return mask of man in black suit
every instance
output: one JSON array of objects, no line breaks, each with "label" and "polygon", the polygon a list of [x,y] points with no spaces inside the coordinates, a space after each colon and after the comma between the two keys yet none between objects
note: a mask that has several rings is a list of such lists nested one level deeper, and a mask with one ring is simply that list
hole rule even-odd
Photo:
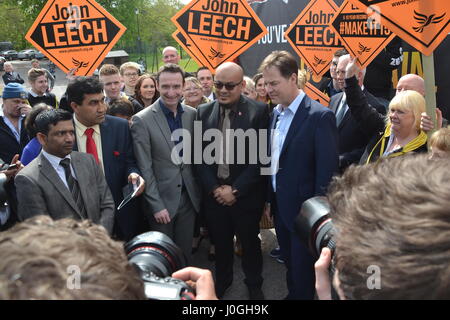
[{"label": "man in black suit", "polygon": [[[341,173],[349,166],[354,163],[358,163],[369,141],[373,137],[368,137],[361,128],[359,123],[353,118],[347,105],[345,92],[341,92],[331,97],[330,108],[336,115],[336,122],[338,130],[339,166]],[[363,86],[365,74],[365,68],[358,73],[358,81],[366,97],[369,104],[382,114],[386,114],[386,106],[384,105]],[[337,68],[337,80],[339,88],[343,91],[345,84],[345,69],[351,59],[349,54],[339,57]]]},{"label": "man in black suit", "polygon": [[[131,135],[128,123],[125,119],[106,115],[105,96],[103,92],[103,85],[95,77],[77,77],[68,86],[67,91],[69,104],[74,111],[74,119],[76,143],[74,145],[74,150],[93,154],[97,162],[104,173],[109,187],[113,196],[116,208],[123,199],[122,188],[129,183],[133,183],[139,186],[138,195],[142,193],[145,187],[145,181],[141,176],[135,160]],[[142,225],[143,218],[137,202],[130,208],[131,202],[115,214],[115,228],[114,233],[119,239],[127,241],[139,233],[139,229]]]},{"label": "man in black suit", "polygon": [[[207,152],[202,152],[203,158],[198,170],[200,181],[203,188],[207,223],[215,242],[216,250],[216,293],[220,299],[233,281],[233,238],[235,234],[239,237],[243,248],[242,265],[250,299],[265,299],[261,288],[263,280],[262,275],[262,257],[259,237],[259,223],[262,213],[266,193],[265,189],[264,177],[260,175],[260,165],[254,161],[250,161],[252,157],[256,159],[258,155],[258,142],[251,139],[243,139],[241,144],[229,129],[241,129],[248,133],[254,132],[256,137],[261,129],[267,129],[269,116],[267,106],[244,97],[241,93],[245,86],[242,68],[235,63],[227,62],[218,67],[216,71],[215,84],[217,97],[216,101],[200,106],[196,118],[201,121],[203,134],[211,129],[223,131],[219,139],[220,148],[215,149],[216,154],[210,155],[215,159],[213,165],[208,165]],[[234,155],[230,156],[231,152],[225,147],[231,148],[230,139],[234,139]],[[203,151],[211,150],[207,143],[203,143]],[[220,144],[226,134],[225,143]]]},{"label": "man in black suit", "polygon": [[13,66],[11,62],[5,62],[4,67],[5,72],[2,77],[4,82],[5,86],[9,84],[9,83],[13,83],[24,84],[24,82],[25,82],[17,72],[15,72]]}]

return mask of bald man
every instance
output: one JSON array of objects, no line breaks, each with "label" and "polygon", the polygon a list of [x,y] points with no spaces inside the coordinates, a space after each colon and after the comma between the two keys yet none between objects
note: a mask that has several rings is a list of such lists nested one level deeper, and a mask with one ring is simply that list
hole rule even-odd
[{"label": "bald man", "polygon": [[178,53],[177,49],[171,46],[167,46],[169,47],[165,47],[162,52],[162,57],[164,64],[172,63],[174,64],[178,64],[181,58],[179,54]]},{"label": "bald man", "polygon": [[[207,163],[206,157],[210,148],[208,142],[203,143],[203,161],[197,169],[204,196],[205,212],[207,223],[215,242],[216,250],[216,292],[218,297],[222,298],[227,288],[231,286],[233,279],[233,238],[235,234],[239,237],[243,248],[242,265],[250,299],[265,299],[261,288],[263,280],[262,275],[262,258],[259,235],[259,223],[263,210],[265,190],[264,176],[260,176],[260,168],[258,156],[259,140],[244,139],[240,141],[234,138],[234,151],[226,163],[223,159],[228,159],[228,151],[226,147],[231,139],[227,136],[223,147],[216,151],[215,160],[212,165]],[[268,128],[268,109],[266,105],[247,98],[241,94],[246,85],[242,68],[233,62],[226,62],[217,68],[214,85],[216,89],[217,100],[201,106],[197,111],[197,120],[201,121],[203,133],[211,128],[222,132],[221,139],[229,129],[241,129],[250,136],[254,133],[256,139],[260,130]],[[244,163],[237,161],[244,159]],[[256,161],[250,161],[253,157]]]},{"label": "bald man", "polygon": [[397,95],[400,92],[407,90],[411,90],[416,91],[422,95],[423,96],[425,96],[426,92],[425,91],[425,84],[424,79],[419,76],[415,74],[407,74],[400,78],[397,85],[396,91]]}]

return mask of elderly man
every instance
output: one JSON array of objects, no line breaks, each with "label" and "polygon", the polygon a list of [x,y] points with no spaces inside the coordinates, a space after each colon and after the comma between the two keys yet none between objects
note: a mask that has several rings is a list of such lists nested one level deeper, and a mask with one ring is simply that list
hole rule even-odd
[{"label": "elderly man", "polygon": [[[216,71],[215,84],[217,100],[208,104],[201,105],[198,110],[197,119],[201,121],[203,133],[212,129],[218,130],[222,132],[223,145],[222,156],[219,161],[211,165],[207,164],[205,158],[197,170],[203,189],[205,200],[205,213],[209,228],[213,236],[216,248],[216,294],[220,299],[233,281],[233,238],[235,234],[239,237],[243,249],[242,264],[250,299],[265,299],[262,290],[262,257],[259,237],[259,225],[265,198],[265,181],[260,174],[260,166],[256,163],[249,161],[252,157],[257,158],[258,152],[258,141],[252,141],[246,138],[243,145],[236,143],[236,137],[228,134],[230,129],[252,132],[257,136],[261,130],[267,129],[269,116],[267,106],[243,96],[242,92],[246,85],[242,68],[235,63],[227,62],[218,67]],[[229,148],[232,138],[235,142],[234,153]],[[241,155],[246,160],[242,164],[237,160]],[[204,142],[203,151],[210,147]],[[233,154],[231,160],[229,152]]]},{"label": "elderly man", "polygon": [[25,81],[21,78],[20,74],[18,74],[15,70],[14,72],[14,68],[11,62],[5,62],[4,64],[4,68],[5,72],[2,77],[5,85],[7,85],[10,83],[15,83],[24,84]]}]

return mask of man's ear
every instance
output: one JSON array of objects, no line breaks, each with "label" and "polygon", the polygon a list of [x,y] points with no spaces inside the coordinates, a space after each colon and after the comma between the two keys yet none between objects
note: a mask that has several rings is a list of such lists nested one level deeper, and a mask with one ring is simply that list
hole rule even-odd
[{"label": "man's ear", "polygon": [[78,106],[75,102],[72,101],[70,104],[71,107],[74,112],[75,112],[75,111]]},{"label": "man's ear", "polygon": [[41,145],[44,146],[46,143],[47,136],[44,134],[40,132],[39,131],[36,135],[36,137]]}]

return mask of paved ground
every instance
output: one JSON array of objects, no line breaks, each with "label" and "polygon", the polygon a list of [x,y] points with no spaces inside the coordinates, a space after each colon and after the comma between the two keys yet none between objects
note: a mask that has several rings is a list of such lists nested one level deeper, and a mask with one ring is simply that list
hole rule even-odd
[{"label": "paved ground", "polygon": [[[282,299],[287,295],[287,291],[285,277],[285,266],[269,256],[269,252],[278,245],[273,228],[269,230],[262,230],[260,235],[262,240],[263,262],[263,275],[264,281],[263,286],[263,290],[267,299],[272,300],[278,300]],[[223,299],[226,300],[248,300],[247,289],[243,281],[244,277],[241,266],[241,258],[235,255],[234,266],[234,281],[231,287],[227,291]],[[194,256],[193,265],[198,267],[211,269],[214,272],[214,263],[207,260],[209,245],[209,239],[204,239],[201,244],[200,248]],[[55,86],[52,92],[59,98],[65,92],[67,81],[63,72],[57,68],[56,73],[56,79]],[[27,73],[31,66],[30,61],[12,61],[15,71],[17,71],[25,81],[26,88],[30,87],[27,81]],[[48,60],[41,60],[41,67],[47,68]],[[3,92],[4,83],[0,80],[0,92]]]}]

